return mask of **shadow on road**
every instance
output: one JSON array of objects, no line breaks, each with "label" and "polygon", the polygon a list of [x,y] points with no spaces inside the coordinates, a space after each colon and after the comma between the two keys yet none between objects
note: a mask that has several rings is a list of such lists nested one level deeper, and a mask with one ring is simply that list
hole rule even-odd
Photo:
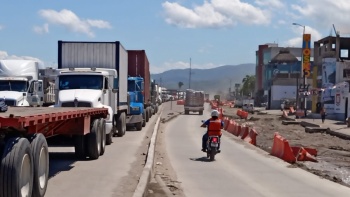
[{"label": "shadow on road", "polygon": [[210,162],[209,158],[205,157],[202,157],[198,158],[190,158],[190,160],[195,161],[206,162]]},{"label": "shadow on road", "polygon": [[49,178],[51,178],[55,176],[61,172],[70,170],[75,166],[72,166],[77,160],[74,153],[68,152],[51,152],[49,155],[49,164],[50,162],[49,169]]}]

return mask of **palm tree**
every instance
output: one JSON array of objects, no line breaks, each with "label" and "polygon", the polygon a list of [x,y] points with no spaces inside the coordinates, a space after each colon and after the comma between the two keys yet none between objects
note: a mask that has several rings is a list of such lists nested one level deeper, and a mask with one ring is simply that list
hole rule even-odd
[{"label": "palm tree", "polygon": [[255,81],[256,79],[254,75],[246,75],[246,77],[244,77],[242,81],[243,85],[242,84],[241,92],[245,95],[253,94],[251,93],[254,92],[255,86]]},{"label": "palm tree", "polygon": [[184,83],[180,81],[179,83],[178,81],[178,86],[180,90],[181,88],[184,84]]}]

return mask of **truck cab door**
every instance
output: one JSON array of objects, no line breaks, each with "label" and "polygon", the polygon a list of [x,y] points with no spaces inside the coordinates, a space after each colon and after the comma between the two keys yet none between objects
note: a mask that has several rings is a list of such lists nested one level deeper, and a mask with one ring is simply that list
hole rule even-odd
[{"label": "truck cab door", "polygon": [[43,82],[42,80],[37,80],[39,81],[32,81],[28,90],[27,96],[27,100],[31,107],[32,106],[42,106],[44,101],[44,97]]}]

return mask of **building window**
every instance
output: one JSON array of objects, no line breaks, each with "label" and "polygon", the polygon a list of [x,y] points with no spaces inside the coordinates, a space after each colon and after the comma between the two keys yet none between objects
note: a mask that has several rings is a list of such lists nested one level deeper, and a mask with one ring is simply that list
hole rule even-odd
[{"label": "building window", "polygon": [[343,69],[343,78],[350,78],[350,69]]},{"label": "building window", "polygon": [[345,58],[348,59],[349,58],[348,49],[341,49],[340,52],[340,56],[341,58]]}]

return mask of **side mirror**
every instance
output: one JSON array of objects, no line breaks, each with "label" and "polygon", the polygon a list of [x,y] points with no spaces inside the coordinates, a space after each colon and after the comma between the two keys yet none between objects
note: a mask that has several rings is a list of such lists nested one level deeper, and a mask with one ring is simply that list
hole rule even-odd
[{"label": "side mirror", "polygon": [[206,122],[204,121],[206,120],[201,120],[202,123]]}]

